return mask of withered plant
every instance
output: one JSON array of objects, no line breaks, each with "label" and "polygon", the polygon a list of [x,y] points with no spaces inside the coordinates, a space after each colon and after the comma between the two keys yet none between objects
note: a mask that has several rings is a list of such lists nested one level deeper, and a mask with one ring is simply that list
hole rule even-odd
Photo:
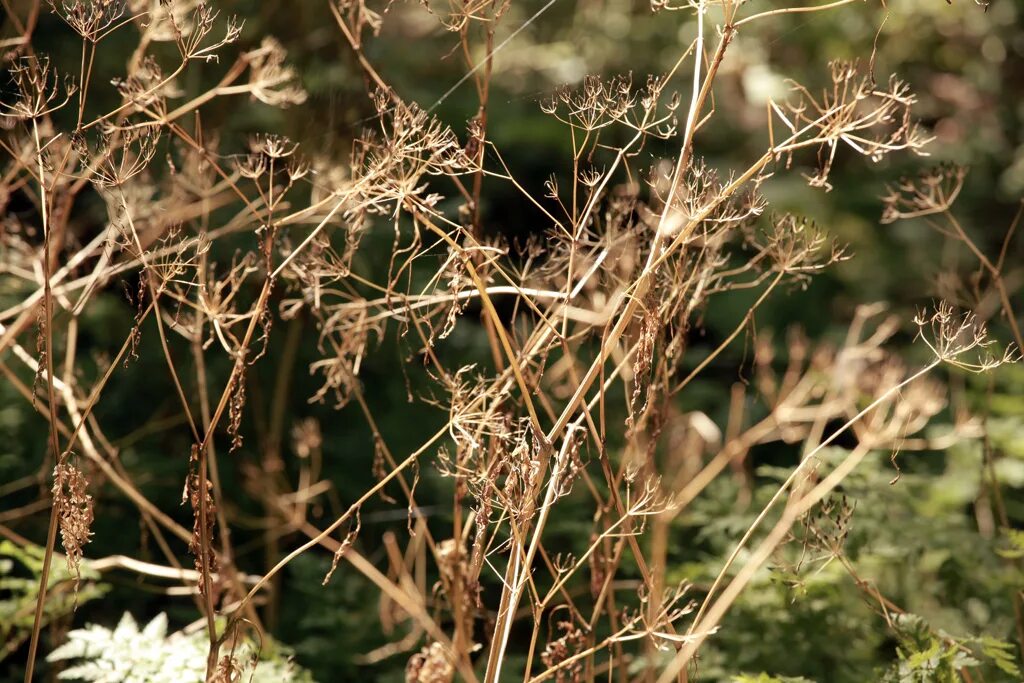
[{"label": "withered plant", "polygon": [[[882,221],[923,216],[969,249],[982,269],[960,300],[978,315],[941,305],[915,320],[932,359],[915,366],[888,348],[893,335],[912,324],[864,302],[841,343],[816,343],[791,330],[781,358],[768,329],[754,336],[751,382],[733,386],[727,425],[678,402],[726,349],[749,339],[760,306],[771,297],[796,296],[819,272],[853,256],[810,216],[772,212],[762,191],[770,176],[789,174],[827,192],[836,162],[873,164],[893,155],[926,154],[929,135],[915,121],[911,85],[874,73],[874,59],[815,65],[792,79],[788,96],[765,107],[765,149],[738,168],[717,168],[702,155],[701,134],[719,119],[714,89],[740,30],[790,13],[861,11],[852,0],[760,11],[740,0],[653,2],[651,8],[693,35],[662,74],[587,77],[545,96],[538,106],[571,138],[571,157],[549,160],[551,177],[542,188],[522,178],[488,131],[495,57],[525,27],[506,24],[509,0],[460,0],[424,5],[445,30],[479,106],[469,121],[449,122],[392,88],[364,49],[387,21],[390,4],[323,0],[323,13],[363,71],[373,114],[354,131],[349,158],[342,162],[269,131],[245,140],[226,139],[203,125],[202,111],[214,100],[288,108],[307,97],[280,43],[270,36],[244,39],[245,23],[196,0],[13,2],[2,56],[12,95],[3,99],[1,207],[16,200],[33,210],[3,213],[0,366],[6,379],[49,424],[49,452],[39,454],[50,521],[44,564],[25,678],[35,675],[50,567],[61,548],[71,568],[88,561],[90,523],[104,512],[88,491],[98,481],[129,500],[166,561],[130,567],[187,585],[209,633],[208,680],[231,680],[231,644],[242,630],[273,634],[282,571],[300,554],[326,552],[334,558],[325,584],[352,569],[380,589],[382,629],[407,633],[364,659],[405,658],[407,681],[512,681],[509,660],[524,661],[523,681],[647,680],[699,679],[698,656],[754,575],[785,547],[802,547],[804,563],[839,557],[854,506],[832,495],[868,454],[941,448],[922,431],[948,403],[939,365],[978,373],[1015,359],[1014,350],[991,353],[984,320],[1005,318],[1018,345],[1022,342],[1002,255],[984,255],[950,211],[964,173],[948,168],[892,188]],[[158,381],[172,392],[192,446],[175,454],[190,527],[146,497],[124,468],[96,410],[146,345],[163,358]],[[696,587],[669,579],[671,524],[721,476],[749,484],[751,449],[773,441],[799,445],[800,462],[742,536],[712,585]],[[325,436],[312,418],[287,425],[284,400],[299,348],[316,356],[307,369],[320,386],[308,399],[368,425],[375,486],[346,500],[323,474]],[[420,434],[420,447],[399,453],[379,425],[361,369],[393,339],[409,359],[403,372],[426,375],[433,389],[409,394],[443,414],[443,427]],[[102,358],[78,357],[79,321],[110,291],[132,308],[115,354]],[[262,506],[264,566],[240,566],[230,530],[251,522],[224,491],[225,470]],[[489,226],[482,207],[494,187],[510,188],[543,217],[526,240],[511,240]],[[756,291],[747,313],[710,353],[690,348],[704,314],[724,292]],[[57,14],[80,45],[80,63],[57,64],[32,48],[39,12]],[[549,530],[570,501],[589,510],[590,534],[576,554],[551,544]],[[138,40],[123,73],[109,85],[93,77],[94,57],[114,33]],[[360,515],[368,501],[382,499],[408,516],[407,534],[374,538]],[[277,336],[286,347],[266,414],[254,415],[252,383]],[[459,331],[487,338],[487,361],[464,363],[447,347]],[[99,199],[107,217],[93,237],[75,228],[80,203]],[[251,448],[246,425],[261,422],[258,466],[238,464],[228,452]],[[359,258],[368,234],[391,240],[387,259]],[[425,500],[417,485],[429,469],[448,498]],[[331,496],[341,509],[324,525],[310,510]],[[192,93],[184,77],[194,72],[218,79],[211,89]],[[978,435],[967,415],[950,441]],[[838,461],[823,456],[841,436],[847,450]],[[97,112],[97,90],[119,103]],[[421,511],[426,504],[445,511],[429,524]],[[383,561],[363,552],[369,542],[386,550]],[[549,1],[528,19],[541,22]]]}]

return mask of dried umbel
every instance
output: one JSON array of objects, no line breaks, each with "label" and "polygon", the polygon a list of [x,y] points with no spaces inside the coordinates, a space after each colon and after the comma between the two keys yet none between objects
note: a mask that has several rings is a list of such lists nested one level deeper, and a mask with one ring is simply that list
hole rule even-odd
[{"label": "dried umbel", "polygon": [[200,0],[130,0],[130,9],[135,16],[147,16],[146,29],[147,38],[155,42],[168,42],[177,40],[183,35],[190,35],[194,30],[194,20],[197,6],[201,4]]},{"label": "dried umbel", "polygon": [[225,655],[219,659],[216,669],[210,683],[235,683],[242,680],[242,668],[233,656]]},{"label": "dried umbel", "polygon": [[92,533],[90,529],[94,520],[94,508],[92,496],[87,493],[88,481],[79,469],[65,459],[55,467],[52,491],[54,499],[53,504],[57,511],[62,545],[65,551],[67,568],[75,577],[75,591],[77,596],[81,576],[80,565],[84,551],[84,546],[89,543]]},{"label": "dried umbel", "polygon": [[148,110],[160,116],[167,114],[167,100],[179,97],[183,94],[173,79],[167,78],[156,59],[150,55],[146,55],[128,77],[123,79],[118,78],[111,81],[124,100],[137,110]]},{"label": "dried umbel", "polygon": [[241,34],[242,24],[233,17],[227,20],[223,36],[218,40],[204,47],[203,42],[212,32],[219,12],[207,3],[201,1],[195,4],[195,9],[185,21],[181,21],[173,9],[166,14],[169,29],[183,59],[189,61],[219,62],[218,50],[237,41]]},{"label": "dried umbel", "polygon": [[878,87],[870,74],[862,73],[858,62],[835,61],[830,64],[831,87],[823,91],[819,100],[809,89],[795,82],[790,82],[795,98],[785,104],[785,111],[773,102],[773,111],[792,134],[792,142],[783,143],[773,142],[773,152],[790,157],[796,148],[814,145],[818,146],[818,170],[807,178],[812,186],[831,189],[829,178],[836,153],[842,145],[876,162],[889,154],[903,150],[924,154],[923,146],[931,139],[912,118],[911,108],[917,99],[908,86],[893,75],[884,89]]},{"label": "dried umbel", "polygon": [[306,100],[306,92],[297,84],[298,76],[292,67],[285,65],[286,52],[277,40],[265,36],[259,48],[246,53],[243,58],[248,62],[250,69],[250,92],[252,97],[268,105],[283,107],[300,104]]},{"label": "dried umbel", "polygon": [[292,429],[293,448],[297,456],[304,459],[308,458],[322,447],[323,438],[319,423],[315,418],[306,418],[296,422]]},{"label": "dried umbel", "polygon": [[515,445],[514,449],[507,453],[503,459],[499,475],[504,477],[500,484],[492,483],[495,499],[495,505],[507,511],[517,524],[527,524],[536,513],[537,502],[531,493],[539,484],[542,470],[540,456],[540,445],[536,438],[530,438],[525,432]]},{"label": "dried umbel", "polygon": [[[487,30],[493,30],[493,25],[498,22],[512,4],[510,0],[448,0],[448,12],[438,15],[440,22],[448,31],[466,36],[474,27],[480,26]],[[433,13],[436,12],[426,0],[421,0],[422,5]]]},{"label": "dried umbel", "polygon": [[446,291],[452,300],[445,318],[444,327],[436,337],[442,340],[446,338],[454,331],[456,323],[460,315],[468,304],[469,298],[460,296],[472,283],[461,254],[450,249],[441,277],[442,282],[446,281]]},{"label": "dried umbel", "polygon": [[844,248],[828,237],[826,233],[811,221],[791,214],[772,217],[745,231],[746,244],[756,250],[755,265],[766,272],[784,273],[794,282],[806,287],[810,277],[832,265],[848,258]]},{"label": "dried umbel", "polygon": [[567,125],[585,132],[596,132],[613,124],[620,124],[668,139],[676,128],[675,109],[679,101],[675,98],[665,106],[665,112],[657,112],[664,83],[659,78],[650,77],[641,89],[634,88],[631,75],[624,75],[605,80],[598,76],[591,75],[584,78],[583,87],[575,91],[565,87],[561,88],[550,98],[541,102],[541,110]]},{"label": "dried umbel", "polygon": [[144,171],[155,156],[160,137],[159,130],[148,127],[142,129],[110,130],[100,135],[97,145],[91,145],[84,136],[78,135],[72,141],[83,165],[82,174],[101,188],[109,190],[123,186]]},{"label": "dried umbel", "polygon": [[[995,340],[989,336],[985,322],[971,312],[961,313],[956,311],[952,305],[942,301],[931,313],[922,310],[914,319],[919,329],[918,336],[934,353],[936,360],[971,372],[981,372],[993,369],[1005,363],[1016,362],[1020,357],[1020,350],[1012,346],[1005,347],[1001,355],[993,355],[988,349],[995,344]],[[961,357],[970,352],[974,352],[976,357],[966,360]]]},{"label": "dried umbel", "polygon": [[576,683],[581,680],[585,662],[581,658],[570,661],[571,657],[578,654],[586,645],[587,638],[583,630],[577,627],[570,621],[559,621],[556,628],[563,634],[556,639],[549,641],[541,655],[542,662],[549,668],[556,668],[555,680],[559,683]]},{"label": "dried umbel", "polygon": [[0,115],[6,119],[23,120],[34,120],[45,116],[63,107],[78,89],[71,80],[65,79],[63,86],[59,75],[46,55],[23,56],[11,64],[9,70],[16,92],[13,102],[5,101],[0,103]]},{"label": "dried umbel", "polygon": [[807,566],[817,564],[823,567],[827,563],[844,556],[844,547],[852,529],[856,502],[845,495],[828,497],[815,509],[800,519],[799,527],[793,531],[794,540],[800,545],[800,555],[795,563],[791,563],[781,556],[777,557],[777,562],[795,576],[807,571]]},{"label": "dried umbel", "polygon": [[455,133],[450,128],[415,105],[408,105],[380,90],[373,99],[380,119],[380,132],[368,132],[355,144],[351,165],[355,181],[348,211],[354,218],[365,212],[393,216],[401,209],[419,208],[428,211],[442,198],[438,195],[425,193],[428,187],[424,182],[431,176],[464,174],[474,170],[475,161],[467,156]]},{"label": "dried umbel", "polygon": [[127,0],[62,0],[59,4],[54,0],[49,0],[52,10],[63,18],[73,30],[86,40],[95,43],[102,39],[103,33],[122,18],[127,8]]},{"label": "dried umbel", "polygon": [[367,6],[366,0],[336,0],[338,11],[343,18],[352,40],[353,48],[357,50],[361,48],[364,31],[368,31],[374,36],[378,35],[383,23],[382,13],[371,9]]},{"label": "dried umbel", "polygon": [[408,661],[405,674],[406,683],[451,683],[455,670],[451,655],[441,643],[433,642],[424,647]]},{"label": "dried umbel", "polygon": [[916,179],[903,179],[887,188],[888,192],[882,198],[884,205],[881,222],[886,224],[901,220],[932,215],[948,211],[955,201],[961,191],[967,172],[963,167],[951,165],[941,165],[923,173]]},{"label": "dried umbel", "polygon": [[309,400],[323,403],[329,395],[334,397],[334,405],[339,407],[347,404],[358,385],[358,376],[362,360],[371,341],[382,337],[383,327],[382,322],[371,320],[364,310],[339,307],[323,307],[317,314],[321,321],[320,347],[323,357],[310,364],[310,373],[322,376],[322,385]]},{"label": "dried umbel", "polygon": [[[714,241],[709,236],[726,236],[731,230],[751,224],[763,213],[766,203],[756,185],[743,193],[730,193],[725,189],[733,185],[734,177],[722,182],[717,171],[709,167],[704,160],[696,160],[672,188],[672,172],[663,165],[652,172],[649,184],[652,190],[654,212],[659,218],[648,218],[645,223],[669,236],[676,236],[683,228],[695,236],[700,236],[706,244]],[[664,206],[666,201],[672,202],[668,208]],[[660,220],[662,213],[667,218]]]}]

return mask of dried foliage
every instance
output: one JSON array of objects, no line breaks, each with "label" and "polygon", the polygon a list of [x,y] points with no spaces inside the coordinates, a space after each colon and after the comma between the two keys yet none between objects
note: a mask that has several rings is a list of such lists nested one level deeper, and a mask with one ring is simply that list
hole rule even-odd
[{"label": "dried foliage", "polygon": [[88,544],[91,533],[90,529],[94,518],[93,497],[86,493],[88,482],[82,472],[73,465],[66,462],[55,467],[53,488],[54,506],[59,512],[59,523],[62,546],[65,552],[68,571],[76,576],[76,592],[81,578],[80,564],[84,553],[84,546]]},{"label": "dried foliage", "polygon": [[[813,157],[806,182],[829,191],[840,155],[878,162],[892,155],[925,154],[929,135],[914,121],[912,88],[895,77],[879,85],[870,67],[838,61],[817,70],[827,86],[818,94],[793,79],[786,101],[768,101],[764,149],[741,168],[718,168],[701,154],[700,134],[717,120],[713,90],[740,25],[790,10],[750,14],[746,2],[651,3],[665,18],[690,17],[697,34],[669,71],[644,77],[592,75],[545,98],[540,107],[571,139],[572,157],[552,160],[544,194],[529,189],[487,133],[487,95],[496,34],[511,5],[501,0],[460,0],[428,9],[453,34],[481,100],[476,116],[455,126],[391,90],[363,53],[388,16],[361,0],[324,3],[366,72],[373,112],[342,163],[273,133],[222,141],[200,116],[208,102],[244,96],[251,106],[285,108],[307,99],[280,43],[268,35],[240,50],[243,22],[222,17],[211,2],[86,2],[51,3],[82,44],[83,64],[56,67],[26,39],[2,57],[15,94],[3,101],[4,201],[15,195],[33,210],[4,217],[3,288],[19,301],[0,313],[0,347],[11,350],[37,383],[23,393],[49,416],[54,481],[47,568],[59,529],[69,569],[78,571],[95,513],[86,478],[100,477],[137,507],[173,567],[185,547],[194,557],[196,603],[208,626],[207,680],[238,680],[228,634],[272,619],[276,583],[292,559],[321,545],[334,555],[323,583],[348,564],[380,588],[390,623],[406,622],[412,637],[394,643],[385,656],[405,654],[407,681],[509,680],[512,658],[528,681],[628,680],[638,669],[664,683],[683,675],[757,571],[792,546],[815,558],[840,557],[856,509],[836,490],[870,452],[906,450],[948,403],[938,366],[981,372],[1016,360],[1015,350],[974,357],[992,346],[983,319],[943,304],[915,320],[934,359],[914,366],[886,348],[902,323],[867,305],[858,310],[845,341],[813,345],[797,330],[780,346],[753,322],[764,300],[807,287],[812,277],[851,256],[809,217],[770,212],[763,186]],[[121,373],[160,371],[193,445],[179,467],[194,525],[186,529],[128,479],[94,409]],[[721,477],[748,483],[750,449],[766,443],[800,443],[803,457],[744,534],[715,581],[697,590],[667,572],[670,525]],[[285,464],[283,397],[293,365],[284,362],[272,389],[254,388],[272,341],[282,336],[293,364],[301,346],[320,387],[309,397],[368,424],[374,484],[321,529],[309,510],[338,484],[321,477],[323,436],[316,420],[299,421],[291,432],[295,459]],[[394,344],[432,389],[408,394],[439,411],[445,424],[410,453],[393,453],[366,397],[378,388],[362,377],[366,360]],[[890,188],[882,221],[926,217],[966,244],[986,273],[973,292],[996,291],[1000,302],[987,316],[1006,318],[1022,344],[1001,263],[982,254],[951,214],[965,171],[945,168]],[[739,337],[754,339],[750,385],[738,386],[725,426],[675,400]],[[252,518],[220,488],[230,468],[261,504],[267,564],[256,582],[245,581],[228,531]],[[103,359],[76,358],[78,320],[113,296],[127,298],[130,315],[117,356]],[[408,517],[408,549],[388,540],[386,570],[361,553],[363,508],[372,499],[392,504]],[[489,231],[480,207],[493,187],[509,188],[545,216],[526,241]],[[134,33],[139,47],[111,87],[118,105],[98,112],[89,56],[109,35]],[[708,355],[694,354],[691,340],[718,296],[755,291],[748,312]],[[563,548],[554,522],[569,500],[588,509],[589,540],[581,554]],[[421,469],[431,468],[447,524],[422,524],[417,488]],[[462,330],[487,336],[489,358],[465,360],[452,350]],[[77,230],[74,216],[95,199],[107,217],[95,236]],[[236,464],[226,452],[246,452],[250,430],[260,443],[260,464]],[[392,242],[386,258],[361,258],[368,234]],[[217,73],[217,86],[197,94],[185,86],[191,73]],[[163,365],[141,369],[131,363],[140,347],[157,349]],[[837,463],[823,456],[842,435],[846,454]],[[301,534],[309,538],[286,554],[279,543]],[[30,679],[41,627],[39,609],[29,662]],[[272,420],[254,415],[270,393]],[[843,2],[795,11],[844,10]]]}]

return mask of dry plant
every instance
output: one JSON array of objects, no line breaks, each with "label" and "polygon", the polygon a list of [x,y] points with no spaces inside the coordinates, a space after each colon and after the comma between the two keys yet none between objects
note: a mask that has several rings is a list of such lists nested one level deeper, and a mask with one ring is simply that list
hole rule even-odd
[{"label": "dry plant", "polygon": [[[795,528],[835,514],[829,496],[869,452],[939,448],[919,434],[945,404],[945,389],[931,374],[940,364],[981,372],[1013,359],[1013,352],[978,357],[991,344],[981,320],[943,305],[916,320],[933,360],[908,367],[885,346],[901,323],[871,306],[861,308],[842,344],[814,346],[794,331],[780,360],[766,331],[757,337],[753,382],[734,387],[729,426],[722,430],[702,412],[681,413],[674,399],[752,324],[760,305],[849,256],[808,218],[770,213],[760,189],[770,175],[811,164],[806,181],[825,190],[840,154],[876,162],[894,153],[924,153],[927,136],[913,121],[911,87],[894,77],[880,84],[869,67],[852,61],[820,65],[827,85],[819,94],[793,80],[788,99],[769,102],[764,123],[769,145],[743,168],[717,169],[700,157],[700,133],[716,121],[714,83],[740,27],[791,12],[852,11],[853,0],[756,12],[737,0],[652,3],[665,19],[694,27],[671,69],[645,78],[590,76],[540,103],[572,140],[572,156],[553,162],[544,190],[522,183],[487,133],[494,56],[522,27],[504,27],[508,0],[455,0],[429,9],[452,35],[480,104],[464,135],[391,89],[363,50],[385,22],[387,7],[349,0],[322,3],[366,74],[375,111],[343,164],[274,134],[226,141],[203,127],[200,112],[213,99],[244,97],[278,108],[300,103],[305,96],[279,42],[266,36],[254,50],[236,50],[244,25],[219,14],[214,3],[185,0],[59,1],[11,14],[4,64],[17,94],[3,102],[3,201],[28,200],[33,212],[4,212],[2,266],[4,294],[17,300],[0,313],[4,375],[49,423],[50,453],[39,456],[53,476],[49,538],[25,680],[33,679],[49,567],[61,543],[70,567],[83,561],[94,513],[88,482],[99,478],[129,499],[178,576],[187,577],[209,633],[208,679],[228,680],[226,649],[239,630],[274,622],[274,587],[287,563],[321,545],[380,589],[382,622],[407,623],[410,635],[367,659],[404,655],[408,681],[510,680],[509,656],[525,661],[524,681],[628,680],[639,665],[643,680],[684,680],[734,601]],[[309,400],[359,412],[372,432],[376,482],[323,529],[311,522],[311,503],[334,489],[321,475],[323,438],[315,421],[298,423],[292,433],[296,462],[285,466],[287,429],[278,398],[261,466],[238,474],[265,508],[267,565],[254,581],[238,568],[228,530],[236,523],[222,488],[223,448],[242,448],[252,373],[274,333],[285,335],[293,359],[303,319],[314,323],[317,358],[309,368],[322,387]],[[144,344],[158,349],[194,445],[179,455],[183,494],[195,520],[190,530],[145,497],[122,467],[94,409]],[[802,461],[742,537],[713,585],[698,590],[668,580],[669,525],[720,476],[748,477],[744,461],[754,446],[776,441],[802,444]],[[392,452],[367,400],[360,367],[393,334],[424,364],[436,390],[422,399],[446,413],[446,424],[409,453]],[[892,189],[884,220],[924,215],[974,252],[1002,313],[1022,342],[999,259],[985,257],[949,211],[963,173],[946,169]],[[80,321],[102,292],[123,290],[134,312],[118,352],[87,374],[75,352]],[[480,208],[489,186],[508,185],[546,217],[528,244],[510,244],[488,230]],[[361,553],[361,507],[380,495],[409,511],[408,548],[392,534],[383,570]],[[695,358],[689,336],[717,295],[748,288],[759,294],[733,332],[709,354]],[[94,54],[114,34],[132,33],[138,45],[114,87],[119,105],[95,112]],[[80,40],[80,63],[59,66],[33,49],[33,28],[41,11],[57,13]],[[591,536],[578,557],[550,546],[549,525],[569,497],[591,509]],[[449,482],[451,528],[443,532],[419,519],[418,478],[430,466]],[[480,325],[490,345],[490,362],[462,366],[445,354],[446,339],[458,328]],[[109,220],[94,238],[75,232],[76,204],[95,197],[103,202]],[[386,268],[371,268],[355,257],[371,230],[394,236]],[[215,87],[186,97],[183,76],[194,71],[219,74]],[[852,435],[853,445],[837,465],[819,457],[841,435]],[[676,151],[644,169],[639,155],[655,146]],[[752,423],[743,411],[750,400],[767,406],[767,416]],[[280,544],[290,533],[309,537],[285,554]],[[429,564],[432,586],[412,576]],[[186,549],[195,571],[180,569]],[[227,364],[226,380],[209,369]]]}]

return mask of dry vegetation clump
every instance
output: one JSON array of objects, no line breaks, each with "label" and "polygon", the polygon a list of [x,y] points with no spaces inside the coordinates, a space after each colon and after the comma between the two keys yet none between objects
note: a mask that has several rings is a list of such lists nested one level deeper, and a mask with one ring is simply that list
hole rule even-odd
[{"label": "dry vegetation clump", "polygon": [[[520,179],[488,132],[489,88],[496,55],[519,27],[504,25],[509,0],[457,0],[428,8],[451,34],[480,105],[474,118],[455,128],[391,88],[364,51],[389,17],[361,0],[324,0],[324,10],[363,68],[374,113],[354,132],[348,161],[327,158],[271,131],[248,139],[225,139],[203,124],[204,105],[219,99],[289,108],[307,98],[282,46],[269,35],[243,50],[244,22],[221,15],[214,1],[66,1],[14,4],[2,58],[11,88],[4,93],[0,203],[31,206],[2,217],[0,345],[5,378],[48,423],[49,531],[25,679],[34,677],[51,564],[61,548],[72,571],[85,561],[95,513],[90,482],[99,481],[130,501],[170,567],[184,575],[209,632],[207,679],[235,680],[231,644],[241,630],[263,633],[283,570],[301,553],[332,553],[331,574],[346,564],[380,589],[382,627],[410,633],[365,658],[405,657],[407,681],[543,680],[684,680],[748,583],[787,543],[839,557],[854,505],[833,494],[868,454],[942,448],[923,429],[948,405],[939,365],[981,372],[1016,359],[1013,349],[989,356],[985,319],[1005,319],[1020,346],[1012,286],[1001,276],[1006,256],[988,257],[959,224],[951,208],[965,176],[961,169],[943,168],[890,188],[882,222],[922,216],[971,251],[981,268],[965,294],[948,297],[979,312],[962,315],[945,303],[916,320],[933,358],[915,365],[887,346],[905,322],[870,304],[859,308],[843,341],[814,343],[795,330],[780,347],[766,329],[754,337],[750,382],[733,386],[727,426],[676,401],[728,346],[747,337],[763,301],[800,292],[816,274],[852,256],[808,217],[773,212],[762,190],[771,175],[791,174],[828,191],[838,158],[863,157],[864,164],[927,151],[928,135],[915,121],[910,85],[875,74],[873,58],[809,66],[765,112],[765,148],[739,168],[717,168],[701,155],[701,133],[717,121],[714,87],[740,28],[790,12],[853,11],[852,0],[755,12],[746,1],[654,2],[651,10],[692,29],[670,69],[653,75],[591,76],[551,94],[539,104],[572,141],[571,157],[549,160],[551,176],[542,188]],[[372,433],[374,486],[348,500],[331,523],[317,525],[310,508],[336,484],[322,477],[324,438],[315,419],[293,426],[295,462],[285,463],[289,427],[274,409],[258,467],[235,466],[229,452],[246,448],[252,386],[275,338],[316,353],[308,369],[320,385],[309,401],[360,416]],[[147,497],[123,467],[96,409],[123,375],[144,371],[134,362],[142,346],[155,349],[193,445],[179,458],[183,503],[194,519],[190,529]],[[735,477],[750,496],[750,450],[773,441],[799,445],[802,459],[742,535],[713,583],[696,589],[670,571],[671,524],[720,477]],[[409,452],[394,451],[377,422],[361,368],[392,337],[408,352],[407,372],[428,375],[433,390],[409,395],[444,412],[445,423]],[[224,490],[227,468],[262,506],[267,564],[252,578],[242,572],[230,532],[242,514]],[[132,310],[114,355],[86,359],[77,352],[81,321],[111,291]],[[507,240],[489,229],[481,207],[494,186],[509,187],[545,217],[526,241]],[[717,296],[755,290],[748,312],[708,355],[692,352],[693,333]],[[387,566],[361,552],[363,507],[378,498],[408,513],[408,533],[383,538]],[[79,63],[58,64],[32,47],[39,12],[61,16],[80,44]],[[550,527],[570,498],[591,526],[582,553],[550,543]],[[107,84],[93,75],[93,59],[115,35],[136,45],[119,77]],[[462,327],[487,335],[487,360],[461,364],[445,347]],[[75,227],[84,204],[99,202],[106,220],[96,235]],[[450,497],[425,501],[417,486],[429,468]],[[373,232],[392,242],[385,259],[359,257]],[[425,522],[419,509],[425,504],[445,509],[445,525]],[[218,80],[199,93],[186,83],[193,71]],[[977,434],[965,416],[952,440]],[[841,437],[841,459],[823,457]],[[180,569],[186,551],[194,558],[194,573]],[[287,391],[287,376],[267,392]]]}]

